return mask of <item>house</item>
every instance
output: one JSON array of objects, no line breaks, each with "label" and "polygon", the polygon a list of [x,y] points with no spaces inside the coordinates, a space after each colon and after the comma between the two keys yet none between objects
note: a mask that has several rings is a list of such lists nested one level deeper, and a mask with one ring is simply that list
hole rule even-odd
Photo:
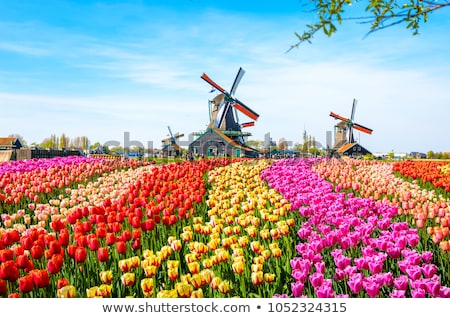
[{"label": "house", "polygon": [[189,145],[189,152],[191,152],[197,156],[212,156],[235,157],[246,157],[257,158],[260,154],[257,150],[237,142],[216,127],[209,127],[209,128]]},{"label": "house", "polygon": [[358,143],[354,142],[355,143],[347,143],[343,145],[335,151],[335,153],[342,156],[357,157],[365,156],[366,155],[370,154],[372,153]]},{"label": "house", "polygon": [[12,137],[0,137],[0,150],[4,150],[19,149],[23,147],[23,146],[18,138]]}]

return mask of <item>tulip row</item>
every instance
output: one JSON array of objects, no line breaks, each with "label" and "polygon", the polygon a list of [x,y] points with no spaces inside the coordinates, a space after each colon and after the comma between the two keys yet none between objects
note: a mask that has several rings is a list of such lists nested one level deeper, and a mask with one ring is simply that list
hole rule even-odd
[{"label": "tulip row", "polygon": [[401,175],[415,179],[421,180],[424,183],[431,183],[434,187],[439,188],[445,189],[446,192],[450,192],[450,173],[449,175],[450,167],[448,161],[404,161],[402,162],[397,162],[393,164],[393,170],[399,172]]},{"label": "tulip row", "polygon": [[[336,163],[327,161],[301,160],[287,160],[277,162],[263,172],[262,176],[269,184],[291,202],[293,209],[297,209],[303,220],[298,229],[299,242],[296,247],[299,256],[291,259],[292,275],[295,280],[291,285],[294,297],[450,297],[450,289],[442,283],[440,275],[448,275],[448,256],[439,267],[432,261],[437,261],[432,252],[423,248],[417,229],[410,228],[407,222],[395,221],[398,216],[398,208],[384,202],[376,202],[371,199],[354,197],[353,193],[334,192],[333,185],[323,180],[313,169],[329,177],[348,176],[342,165],[347,165],[349,170],[355,170],[355,162],[351,161]],[[370,180],[362,179],[363,185]],[[338,167],[341,173],[335,172]],[[352,180],[343,179],[348,183]],[[329,165],[334,168],[328,170]]]},{"label": "tulip row", "polygon": [[351,159],[341,160],[320,161],[314,168],[318,175],[334,184],[336,191],[350,191],[361,197],[367,198],[371,198],[376,201],[385,202],[398,207],[398,214],[412,218],[411,222],[419,229],[426,228],[433,242],[440,245],[441,249],[445,251],[450,251],[449,235],[450,215],[450,199],[438,194],[433,190],[429,190],[421,188],[416,181],[408,182],[394,175],[392,163],[382,163],[374,161],[367,161]]},{"label": "tulip row", "polygon": [[135,167],[146,163],[135,160],[109,160],[97,158],[89,158],[78,156],[62,157],[58,157],[50,159],[35,159],[20,161],[13,161],[0,164],[0,212],[7,209],[10,213],[9,205],[13,204],[17,205],[22,202],[38,202],[43,198],[42,194],[50,194],[56,189],[62,189],[73,184],[85,182],[91,178],[102,174],[108,172],[123,168]]}]

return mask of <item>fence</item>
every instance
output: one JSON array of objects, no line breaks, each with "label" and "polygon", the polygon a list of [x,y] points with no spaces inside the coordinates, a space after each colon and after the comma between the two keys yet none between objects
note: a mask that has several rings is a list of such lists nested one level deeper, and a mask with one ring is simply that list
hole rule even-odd
[{"label": "fence", "polygon": [[65,150],[53,150],[37,149],[24,148],[20,149],[14,149],[11,156],[11,160],[24,160],[36,158],[49,158],[58,157],[79,156],[83,155],[79,151]]}]

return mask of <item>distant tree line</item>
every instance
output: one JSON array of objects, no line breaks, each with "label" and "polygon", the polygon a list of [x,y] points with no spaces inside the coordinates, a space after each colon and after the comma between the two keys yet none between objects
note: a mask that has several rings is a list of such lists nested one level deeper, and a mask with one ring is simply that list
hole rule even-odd
[{"label": "distant tree line", "polygon": [[450,159],[450,153],[444,152],[436,152],[436,153],[430,150],[430,151],[427,152],[427,158],[430,159],[440,159],[445,160]]}]

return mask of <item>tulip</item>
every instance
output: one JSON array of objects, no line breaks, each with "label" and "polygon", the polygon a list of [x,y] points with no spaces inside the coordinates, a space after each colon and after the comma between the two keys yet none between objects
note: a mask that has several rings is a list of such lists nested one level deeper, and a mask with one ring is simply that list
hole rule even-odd
[{"label": "tulip", "polygon": [[98,291],[99,287],[97,286],[96,286],[86,289],[86,294],[87,298],[94,298],[98,297]]},{"label": "tulip", "polygon": [[60,278],[59,280],[58,278],[57,285],[57,289],[59,290],[63,288],[64,287],[69,285],[69,281],[65,278]]},{"label": "tulip", "polygon": [[98,259],[100,262],[104,262],[108,261],[109,258],[108,249],[107,247],[100,247],[99,249],[98,247],[97,254]]},{"label": "tulip", "polygon": [[3,296],[7,294],[7,286],[6,281],[5,281],[2,279],[0,279],[0,296]]},{"label": "tulip", "polygon": [[99,277],[100,275],[100,280],[101,280],[103,284],[111,284],[111,283],[113,279],[113,275],[111,270],[106,270],[108,271],[104,271],[100,272]]},{"label": "tulip", "polygon": [[24,293],[28,293],[32,291],[34,288],[33,277],[30,275],[26,275],[28,276],[24,276],[19,279],[19,288],[20,292]]},{"label": "tulip", "polygon": [[183,282],[179,283],[176,283],[175,288],[177,292],[180,297],[185,298],[191,297],[193,290],[193,286],[187,283]]},{"label": "tulip", "polygon": [[34,285],[38,288],[46,288],[50,283],[50,278],[48,274],[47,270],[33,270],[29,272],[31,273],[30,274],[33,278]]},{"label": "tulip", "polygon": [[125,242],[121,241],[117,241],[119,242],[116,242],[116,248],[118,253],[121,254],[125,254],[126,252],[126,247],[127,249]]},{"label": "tulip", "polygon": [[142,279],[140,285],[141,283],[141,288],[145,297],[151,297],[153,296],[154,288],[153,279],[149,278],[144,278],[146,279]]},{"label": "tulip", "polygon": [[3,279],[11,282],[15,282],[19,277],[19,270],[16,265],[14,261],[10,260],[0,264],[0,279]]},{"label": "tulip", "polygon": [[124,286],[133,286],[135,282],[135,274],[133,273],[128,272],[121,275],[121,281]]},{"label": "tulip", "polygon": [[257,286],[262,284],[264,281],[264,275],[262,271],[258,271],[256,272],[252,272],[251,274],[251,278],[252,284]]},{"label": "tulip", "polygon": [[203,294],[203,290],[201,289],[196,289],[198,290],[194,290],[191,295],[191,298],[204,298]]},{"label": "tulip", "polygon": [[58,289],[57,293],[57,297],[60,298],[75,298],[76,296],[76,289],[75,287],[71,285],[68,285]]},{"label": "tulip", "polygon": [[188,268],[191,274],[196,274],[200,272],[200,264],[197,262],[191,262],[187,264],[188,266]]},{"label": "tulip", "polygon": [[75,261],[78,263],[84,263],[87,257],[87,252],[85,248],[83,247],[78,247],[75,252]]}]

